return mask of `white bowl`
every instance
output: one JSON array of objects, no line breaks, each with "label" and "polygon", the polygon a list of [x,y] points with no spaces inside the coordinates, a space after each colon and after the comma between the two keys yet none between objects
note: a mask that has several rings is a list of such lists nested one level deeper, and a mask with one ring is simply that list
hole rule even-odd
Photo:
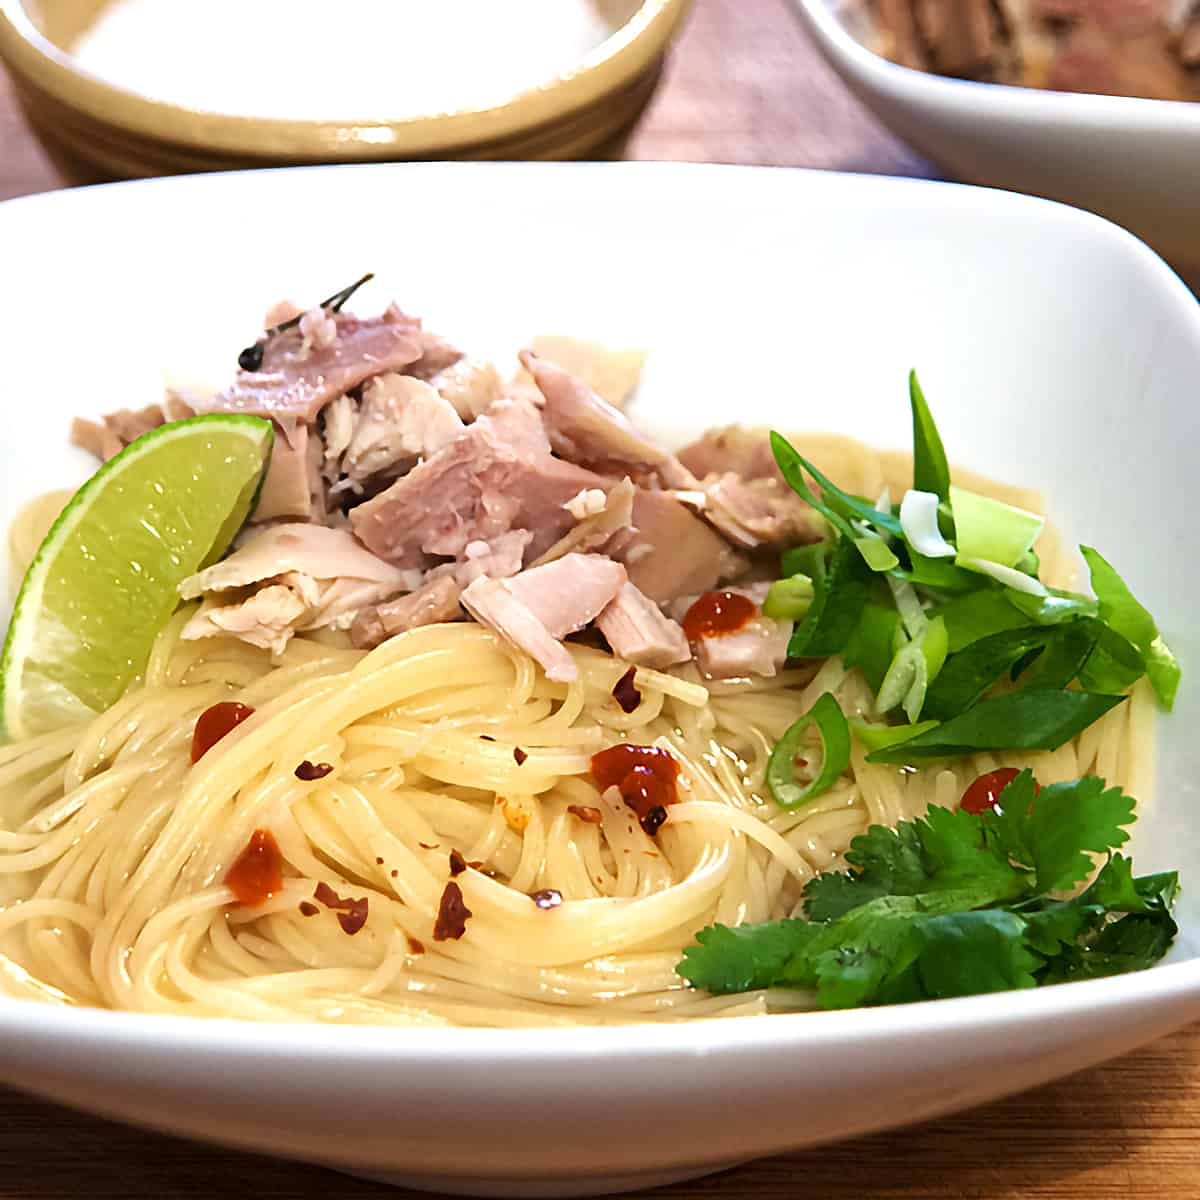
[{"label": "white bowl", "polygon": [[1138,868],[1183,870],[1182,936],[1168,963],[1142,974],[1027,992],[862,1011],[621,1028],[502,1031],[269,1026],[70,1010],[0,999],[0,1082],[129,1122],[432,1187],[493,1195],[580,1195],[669,1181],[746,1159],[925,1118],[1031,1086],[1127,1051],[1200,1016],[1200,826],[1196,821],[1200,695],[1194,597],[1200,590],[1191,499],[1199,425],[1200,309],[1162,262],[1126,233],[1090,215],[1023,197],[946,185],[776,170],[665,165],[433,165],[331,168],[161,180],[28,198],[0,206],[0,252],[15,286],[0,295],[9,419],[0,484],[0,521],[35,491],[81,479],[88,464],[65,444],[70,415],[157,399],[163,368],[228,372],[267,303],[281,294],[317,297],[371,267],[403,304],[467,344],[509,348],[546,325],[653,347],[639,408],[645,421],[669,433],[733,419],[853,431],[899,447],[907,441],[905,371],[917,363],[955,458],[1017,482],[1042,485],[1066,529],[1103,547],[1129,575],[1183,656],[1186,678],[1176,715],[1161,723],[1159,788],[1137,828]]},{"label": "white bowl", "polygon": [[791,0],[825,57],[866,105],[900,136],[968,182],[1024,191],[1078,205],[1117,221],[1148,241],[1189,275],[1200,272],[1200,104],[1135,98],[1069,94],[955,80],[899,66],[872,52],[864,43],[862,20],[850,15],[860,8],[856,0]]}]

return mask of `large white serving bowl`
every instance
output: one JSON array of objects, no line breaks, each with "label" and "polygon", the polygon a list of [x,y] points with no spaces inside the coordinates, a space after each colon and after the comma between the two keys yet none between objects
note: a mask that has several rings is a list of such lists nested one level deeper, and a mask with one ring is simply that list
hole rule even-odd
[{"label": "large white serving bowl", "polygon": [[310,300],[373,268],[379,304],[392,295],[438,330],[488,351],[551,328],[652,347],[637,413],[669,436],[731,420],[854,432],[897,447],[907,443],[906,370],[917,364],[954,459],[1022,484],[1040,485],[1069,533],[1103,548],[1135,584],[1182,656],[1186,677],[1175,716],[1162,721],[1157,792],[1140,819],[1134,851],[1140,870],[1182,870],[1181,938],[1167,963],[1143,974],[1027,992],[872,1010],[633,1027],[500,1031],[268,1026],[119,1014],[0,1000],[0,1081],[116,1119],[432,1187],[491,1195],[580,1195],[665,1182],[747,1159],[933,1116],[1040,1083],[1126,1051],[1200,1016],[1200,770],[1194,455],[1200,440],[1200,309],[1173,274],[1132,236],[1092,216],[1037,200],[957,186],[777,170],[661,165],[434,165],[314,169],[162,180],[24,199],[0,206],[0,252],[9,282],[0,299],[7,426],[0,473],[0,521],[36,491],[82,479],[88,463],[65,445],[70,415],[155,401],[164,372],[228,375],[267,303],[282,294]]},{"label": "large white serving bowl", "polygon": [[1117,221],[1151,243],[1193,278],[1200,278],[1200,103],[1050,92],[950,79],[895,65],[868,49],[860,0],[791,0],[825,57],[867,106],[896,133],[967,181],[1023,191],[1078,205]]}]

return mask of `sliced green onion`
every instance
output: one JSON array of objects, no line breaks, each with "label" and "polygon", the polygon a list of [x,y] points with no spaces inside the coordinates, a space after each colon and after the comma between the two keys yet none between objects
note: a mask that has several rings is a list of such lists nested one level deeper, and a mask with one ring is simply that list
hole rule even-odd
[{"label": "sliced green onion", "polygon": [[858,548],[864,560],[872,570],[880,573],[888,571],[899,565],[899,560],[887,544],[879,536],[864,535],[855,538],[855,544]]},{"label": "sliced green onion", "polygon": [[831,548],[831,542],[822,541],[807,545],[795,547],[785,550],[781,556],[781,577],[786,578],[801,574],[807,576],[818,586],[824,583],[828,568],[828,558]]},{"label": "sliced green onion", "polygon": [[[790,726],[776,745],[769,758],[766,773],[766,781],[777,804],[784,808],[796,808],[828,791],[849,765],[851,746],[849,728],[845,717],[832,694],[827,692],[820,697],[810,711]],[[811,725],[815,725],[821,744],[821,761],[819,769],[808,784],[799,782],[796,777],[796,760],[806,733]]]},{"label": "sliced green onion", "polygon": [[1015,569],[1032,576],[1036,578],[1040,572],[1040,558],[1036,552],[1031,549],[1015,564]]},{"label": "sliced green onion", "polygon": [[939,499],[935,493],[910,490],[903,497],[900,507],[900,520],[905,537],[912,548],[926,558],[953,558],[958,551],[943,537],[938,523]]},{"label": "sliced green onion", "polygon": [[911,640],[916,640],[923,635],[929,621],[914,586],[909,582],[889,574],[886,578],[905,630]]},{"label": "sliced green onion", "polygon": [[919,644],[926,664],[928,684],[932,684],[940,672],[945,662],[949,649],[949,636],[945,620],[939,616],[930,620],[926,631]]},{"label": "sliced green onion", "polygon": [[942,500],[946,499],[950,488],[950,474],[947,459],[939,433],[914,369],[909,377],[910,402],[912,414],[914,461],[914,488],[937,494]]},{"label": "sliced green onion", "polygon": [[998,562],[982,559],[965,559],[960,556],[956,561],[962,567],[987,575],[1015,591],[1036,596],[1047,596],[1047,588],[1038,580],[1014,568],[1002,565]]},{"label": "sliced green onion", "polygon": [[930,731],[938,725],[938,721],[928,720],[909,725],[892,726],[868,722],[858,719],[853,719],[848,723],[854,735],[870,753],[900,744]]},{"label": "sliced green onion", "polygon": [[917,720],[923,706],[928,685],[928,668],[919,643],[913,642],[900,649],[894,658],[882,683],[877,699],[877,706],[881,712],[886,713],[898,707],[902,707],[911,724]]},{"label": "sliced green onion", "polygon": [[1181,680],[1181,669],[1174,655],[1161,637],[1157,635],[1145,654],[1146,667],[1148,676],[1159,703],[1168,711],[1172,710]]},{"label": "sliced green onion", "polygon": [[788,578],[779,580],[772,584],[762,604],[762,613],[771,619],[796,621],[805,616],[811,606],[814,596],[814,587],[812,579],[803,574],[796,574]]},{"label": "sliced green onion", "polygon": [[997,564],[1002,567],[1013,568],[1029,552],[1045,524],[1044,517],[952,485],[949,490],[954,521],[959,565],[968,566],[968,560],[980,560]]}]

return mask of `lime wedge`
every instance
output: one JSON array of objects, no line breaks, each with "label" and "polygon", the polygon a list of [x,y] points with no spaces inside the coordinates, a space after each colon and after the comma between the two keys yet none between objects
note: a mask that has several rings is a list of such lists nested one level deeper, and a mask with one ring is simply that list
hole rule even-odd
[{"label": "lime wedge", "polygon": [[21,739],[85,720],[113,704],[145,666],[153,641],[179,603],[178,583],[224,552],[251,510],[272,451],[273,433],[270,421],[241,415],[213,414],[167,424],[141,437],[102,467],[71,499],[48,533],[23,579],[0,662],[0,715],[7,738]]}]

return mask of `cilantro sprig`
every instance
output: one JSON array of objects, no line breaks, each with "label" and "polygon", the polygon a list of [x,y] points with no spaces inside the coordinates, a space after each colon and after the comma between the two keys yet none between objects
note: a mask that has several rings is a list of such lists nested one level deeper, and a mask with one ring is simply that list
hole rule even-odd
[{"label": "cilantro sprig", "polygon": [[[743,927],[712,926],[700,931],[676,970],[692,985],[718,994],[781,986],[813,989],[820,1007],[834,1009],[988,993],[1127,972],[1150,966],[1167,952],[1178,930],[1171,914],[1179,883],[1174,872],[1135,879],[1130,861],[1115,850],[1128,840],[1127,828],[1134,820],[1134,800],[1094,776],[1038,789],[1031,773],[1025,770],[1002,791],[995,810],[981,814],[932,807],[926,817],[891,829],[876,825],[854,840],[846,857],[853,871],[822,873],[804,889],[805,916]],[[1107,856],[1093,883],[1073,899],[1058,898],[1086,880],[1096,855]]]}]

